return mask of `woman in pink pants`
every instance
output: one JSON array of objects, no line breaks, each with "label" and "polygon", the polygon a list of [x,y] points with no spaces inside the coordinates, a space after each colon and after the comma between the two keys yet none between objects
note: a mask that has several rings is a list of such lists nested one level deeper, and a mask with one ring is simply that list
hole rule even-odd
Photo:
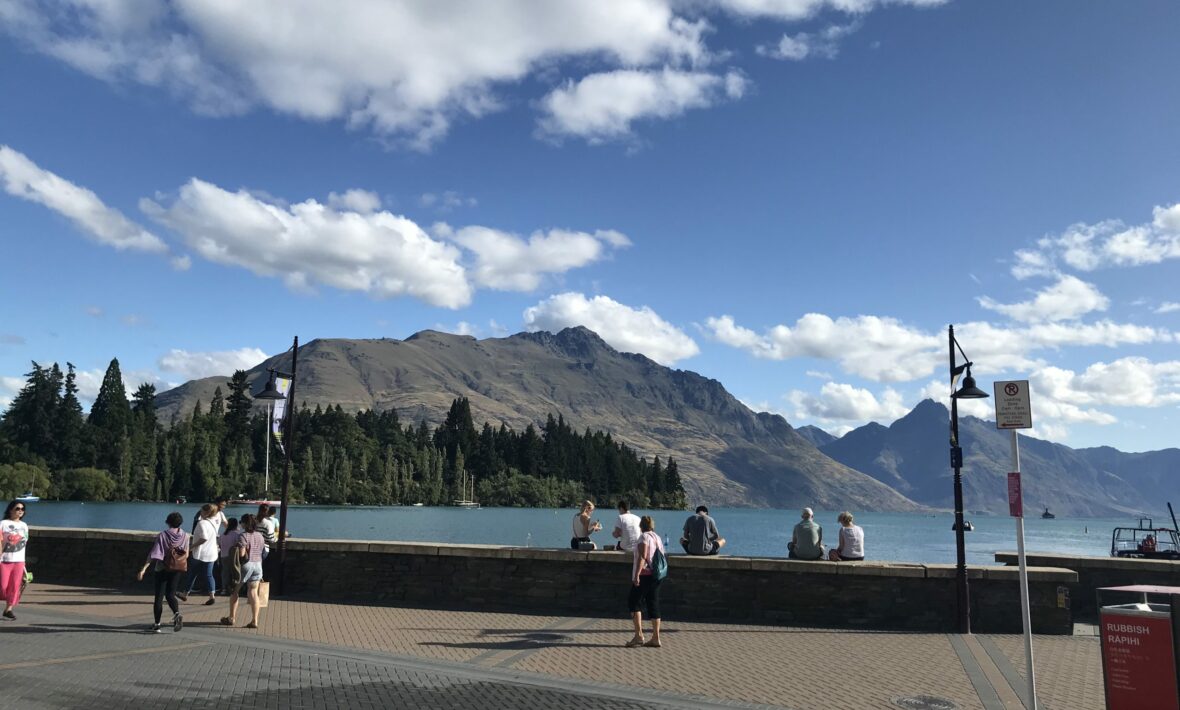
[{"label": "woman in pink pants", "polygon": [[25,552],[28,536],[28,527],[23,521],[25,510],[25,503],[18,501],[11,501],[8,505],[3,519],[0,523],[0,592],[5,602],[4,618],[12,620],[16,618],[13,610],[20,600],[21,587],[25,573]]}]

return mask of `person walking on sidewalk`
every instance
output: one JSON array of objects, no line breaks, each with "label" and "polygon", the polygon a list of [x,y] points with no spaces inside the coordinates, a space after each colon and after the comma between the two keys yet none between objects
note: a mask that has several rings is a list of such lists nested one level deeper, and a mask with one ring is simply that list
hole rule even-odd
[{"label": "person walking on sidewalk", "polygon": [[[258,629],[260,613],[258,594],[258,587],[262,579],[262,560],[265,543],[262,535],[257,529],[257,523],[254,515],[246,514],[240,520],[241,532],[235,550],[241,561],[241,585],[246,587],[252,615],[251,621],[246,624],[246,628]],[[240,586],[236,585],[231,591],[229,615],[221,618],[221,624],[232,627],[236,622],[236,617],[239,599]]]},{"label": "person walking on sidewalk", "polygon": [[[634,637],[624,645],[629,648],[640,646],[661,648],[661,618],[659,602],[659,586],[662,580],[657,574],[653,564],[657,553],[661,556],[667,556],[663,543],[655,532],[655,525],[652,516],[643,516],[640,521],[641,535],[633,553],[632,584],[628,602],[634,626]],[[645,605],[652,627],[651,639],[645,641],[643,631],[642,609]]]},{"label": "person walking on sidewalk", "polygon": [[155,590],[153,607],[154,621],[151,631],[157,633],[161,632],[161,622],[163,603],[165,597],[173,614],[173,631],[178,632],[183,628],[183,619],[180,613],[176,593],[179,578],[186,571],[189,551],[189,536],[182,530],[183,516],[178,512],[171,512],[166,519],[166,529],[157,535],[149,552],[147,560],[137,575],[137,580],[142,581],[149,567],[154,568],[154,586]]},{"label": "person walking on sidewalk", "polygon": [[16,618],[13,610],[19,602],[25,573],[25,553],[28,537],[28,526],[23,520],[26,509],[23,502],[14,500],[8,504],[4,517],[0,524],[0,592],[5,602],[3,618],[12,620]]},{"label": "person walking on sidewalk", "polygon": [[221,570],[221,588],[223,594],[228,595],[241,586],[241,559],[237,544],[240,534],[238,518],[228,518],[226,526],[226,532],[218,538],[218,545],[220,553],[219,561]]},{"label": "person walking on sidewalk", "polygon": [[209,596],[204,605],[214,605],[216,588],[213,568],[218,556],[218,548],[216,516],[219,512],[214,504],[206,504],[201,508],[198,521],[194,527],[192,542],[192,552],[185,591],[176,593],[180,601],[186,601],[200,578],[205,581]]}]

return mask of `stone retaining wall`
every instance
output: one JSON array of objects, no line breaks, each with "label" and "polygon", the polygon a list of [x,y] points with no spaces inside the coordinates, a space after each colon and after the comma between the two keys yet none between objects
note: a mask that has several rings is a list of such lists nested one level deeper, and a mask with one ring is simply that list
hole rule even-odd
[{"label": "stone retaining wall", "polygon": [[[1068,569],[1077,573],[1077,581],[1069,585],[1075,614],[1087,619],[1097,618],[1096,588],[1135,585],[1154,585],[1180,587],[1180,562],[1175,561],[1036,553],[1026,553],[1027,564]],[[996,552],[995,561],[1014,567],[1018,564],[1017,552]]]},{"label": "stone retaining wall", "polygon": [[[631,556],[620,553],[471,545],[294,539],[287,542],[286,593],[326,601],[352,601],[602,616],[625,616]],[[704,558],[670,555],[669,577],[661,587],[662,616],[671,619],[826,627],[955,632],[955,566],[865,562],[853,563],[810,562],[725,556]],[[154,533],[62,528],[33,528],[28,549],[29,566],[39,581],[95,586],[127,586],[146,557]],[[1015,569],[998,566],[970,568],[973,631],[995,633],[1021,632],[1018,580]],[[1077,583],[1077,575],[1067,569],[1030,569],[1030,591],[1034,632],[1072,634],[1071,611],[1058,605],[1058,587]]]}]

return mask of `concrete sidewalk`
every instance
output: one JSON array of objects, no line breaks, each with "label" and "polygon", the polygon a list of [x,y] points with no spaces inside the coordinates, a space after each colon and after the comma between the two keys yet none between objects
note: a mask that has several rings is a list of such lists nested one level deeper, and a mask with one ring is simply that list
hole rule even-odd
[{"label": "concrete sidewalk", "polygon": [[[216,607],[201,606],[202,597],[182,605],[186,627],[181,633],[145,634],[152,617],[147,586],[122,591],[34,584],[18,608],[18,621],[0,623],[0,680],[9,699],[24,707],[94,707],[97,700],[121,706],[148,700],[155,707],[343,707],[511,708],[784,707],[798,709],[921,708],[997,710],[1023,707],[1023,644],[1019,636],[876,633],[778,627],[667,622],[662,649],[622,647],[631,634],[628,620],[437,610],[276,600],[263,613],[260,630],[242,629],[248,609],[243,603],[236,629],[218,625],[229,603],[219,596]],[[1098,710],[1104,706],[1098,643],[1093,636],[1035,638],[1040,705],[1051,710]]]}]

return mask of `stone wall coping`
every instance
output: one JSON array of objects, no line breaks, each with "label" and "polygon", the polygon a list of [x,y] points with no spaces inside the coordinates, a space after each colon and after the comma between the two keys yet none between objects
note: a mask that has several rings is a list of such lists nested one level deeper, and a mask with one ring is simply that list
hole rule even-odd
[{"label": "stone wall coping", "polygon": [[[592,561],[598,563],[631,564],[631,554],[603,550],[584,552],[561,548],[514,547],[510,546],[401,541],[340,540],[290,538],[287,542],[288,549],[330,553],[361,552],[380,554],[559,561],[576,563]],[[955,578],[956,568],[953,564],[898,563],[885,561],[853,562],[804,561],[779,558],[764,558],[721,555],[707,557],[671,554],[669,558],[670,567],[708,569],[720,571],[786,572],[853,576],[932,578]],[[1144,569],[1146,565],[1158,565],[1160,569],[1176,570],[1180,562],[1029,553],[1028,557],[1051,561],[1053,566],[1029,566],[1029,579],[1038,581],[1077,582],[1078,574],[1065,565],[1074,560],[1107,567]],[[139,541],[150,543],[158,532],[146,531],[30,526],[34,543],[36,537]],[[1015,580],[1019,570],[1011,566],[968,566],[969,579]],[[1006,562],[1009,555],[1015,562],[1015,553],[996,552],[997,562]]]},{"label": "stone wall coping", "polygon": [[[1180,572],[1180,561],[1139,559],[1102,556],[1067,555],[1052,553],[1026,552],[1026,560],[1037,560],[1037,564],[1046,564],[1073,569],[1079,567],[1094,569],[1152,571],[1157,572]],[[999,551],[995,553],[995,560],[1006,565],[1014,566],[1018,564],[1018,556],[1017,552]]]}]

